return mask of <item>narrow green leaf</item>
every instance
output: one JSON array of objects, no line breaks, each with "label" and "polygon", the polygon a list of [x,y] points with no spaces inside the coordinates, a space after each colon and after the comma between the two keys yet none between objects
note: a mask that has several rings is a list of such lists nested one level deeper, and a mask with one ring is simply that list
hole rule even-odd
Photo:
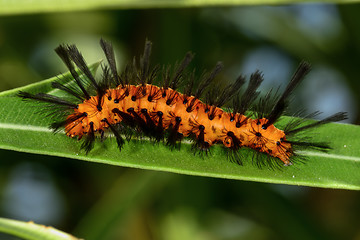
[{"label": "narrow green leaf", "polygon": [[[10,1],[2,0],[0,3],[0,15],[21,14],[28,13],[51,12],[80,11],[78,10],[109,9],[134,9],[157,8],[173,8],[196,7],[234,6],[239,5],[267,5],[269,4],[276,5],[312,2],[311,0],[167,0],[105,0],[101,1],[97,0],[75,0],[71,1],[63,0],[54,1],[42,0],[35,0],[31,1],[25,0],[16,0]],[[327,0],[322,2],[335,3],[346,3],[355,2],[352,0]]]},{"label": "narrow green leaf", "polygon": [[[307,162],[285,167],[281,170],[259,169],[251,163],[252,150],[246,149],[240,151],[244,158],[244,167],[228,161],[224,150],[219,146],[212,147],[210,156],[201,157],[192,153],[190,142],[182,142],[181,150],[170,150],[163,144],[154,144],[145,139],[141,140],[130,140],[120,153],[117,148],[115,139],[108,139],[103,142],[97,141],[95,148],[87,156],[80,148],[80,143],[75,139],[67,138],[64,133],[53,134],[47,127],[52,121],[36,113],[39,109],[14,96],[19,90],[33,92],[51,92],[56,94],[56,90],[51,90],[50,83],[55,78],[35,84],[0,93],[0,148],[32,153],[51,155],[122,166],[173,172],[177,173],[202,176],[286,184],[324,187],[329,188],[360,189],[360,137],[360,127],[354,125],[333,123],[317,128],[312,136],[314,141],[321,142],[328,142],[333,149],[327,153],[312,151],[305,151],[300,154],[307,156]],[[66,75],[56,77],[56,79],[66,79]],[[289,118],[283,117],[284,122]]]},{"label": "narrow green leaf", "polygon": [[64,232],[58,230],[52,227],[36,224],[32,222],[26,222],[8,219],[4,218],[0,218],[0,232],[6,233],[15,236],[20,237],[24,239],[31,240],[76,240],[78,239]]}]

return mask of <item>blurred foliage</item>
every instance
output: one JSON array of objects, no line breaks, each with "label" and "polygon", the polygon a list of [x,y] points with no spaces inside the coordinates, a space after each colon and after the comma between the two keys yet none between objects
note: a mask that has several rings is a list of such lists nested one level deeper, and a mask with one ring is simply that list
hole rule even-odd
[{"label": "blurred foliage", "polygon": [[[99,9],[130,9],[167,8],[207,7],[217,7],[249,5],[265,5],[270,4],[275,5],[314,2],[310,0],[109,0],[105,1],[91,0],[54,1],[32,0],[34,1],[22,0],[14,0],[12,1],[4,1],[0,2],[0,15],[6,15],[40,13],[65,12],[90,10]],[[324,3],[352,3],[357,1],[351,0],[325,0]]]},{"label": "blurred foliage", "polygon": [[[360,220],[360,192],[265,184],[188,176],[123,168],[53,157],[0,150],[0,216],[45,224],[87,239],[243,239],[360,239]],[[326,91],[333,79],[340,80],[335,92],[331,92],[327,106],[315,106],[317,110],[335,106],[341,89],[345,89],[341,99],[346,99],[340,109],[331,108],[331,113],[344,110],[349,111],[353,123],[359,123],[360,83],[358,79],[359,50],[360,42],[359,16],[360,4],[335,6],[331,5],[301,5],[285,7],[257,7],[103,11],[43,14],[20,16],[0,16],[0,90],[9,89],[54,76],[66,69],[52,50],[60,43],[76,43],[90,64],[103,57],[97,41],[102,37],[114,42],[121,64],[141,52],[146,37],[154,42],[152,59],[162,64],[173,63],[190,50],[197,54],[192,64],[200,73],[203,68],[210,69],[219,59],[225,63],[224,79],[233,79],[243,71],[261,69],[263,60],[270,62],[268,54],[277,57],[271,64],[274,74],[284,79],[274,79],[275,88],[282,80],[286,81],[299,61],[304,58],[313,63],[315,74],[309,76],[315,85],[297,92],[300,98],[294,99],[295,105],[308,107],[306,100],[314,103],[322,91]],[[249,68],[249,60],[256,52],[267,53],[259,56]],[[270,73],[265,71],[266,65],[264,71],[266,82]]]}]

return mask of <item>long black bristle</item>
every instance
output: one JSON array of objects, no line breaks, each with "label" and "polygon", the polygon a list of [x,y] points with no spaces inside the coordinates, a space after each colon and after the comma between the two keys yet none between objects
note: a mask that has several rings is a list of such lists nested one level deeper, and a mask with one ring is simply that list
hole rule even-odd
[{"label": "long black bristle", "polygon": [[80,121],[85,117],[87,116],[86,113],[80,113],[73,116],[69,117],[64,120],[55,122],[51,124],[49,128],[53,130],[55,132],[59,131],[60,128],[65,126],[69,124],[79,120]]},{"label": "long black bristle", "polygon": [[107,124],[114,135],[116,139],[119,150],[121,151],[122,148],[124,143],[125,143],[124,139],[122,138],[120,134],[116,129],[115,127],[110,124],[106,118],[104,118],[103,121],[104,122]]},{"label": "long black bristle", "polygon": [[125,82],[122,82],[118,74],[117,68],[116,65],[116,61],[114,51],[112,44],[108,42],[101,38],[100,43],[102,49],[107,59],[109,66],[110,69],[114,79],[114,83],[115,82],[117,86],[120,85],[123,87],[125,86],[124,83]]},{"label": "long black bristle", "polygon": [[173,149],[177,147],[177,146],[180,147],[180,142],[183,136],[184,135],[178,132],[180,125],[181,121],[182,121],[180,117],[177,117],[173,114],[175,113],[170,113],[171,117],[175,119],[175,125],[171,125],[168,131],[169,135],[167,136],[166,145]]},{"label": "long black bristle", "polygon": [[97,107],[99,108],[97,109],[101,109],[102,101],[102,97],[104,96],[106,89],[105,89],[101,87],[100,86],[95,79],[82,55],[78,49],[75,45],[68,45],[67,48],[69,55],[71,59],[76,65],[85,75],[90,81],[93,87],[96,91],[99,99]]},{"label": "long black bristle", "polygon": [[103,89],[107,89],[111,88],[113,81],[112,81],[113,79],[110,73],[111,70],[110,70],[108,66],[102,66],[102,72],[101,79],[98,84]]},{"label": "long black bristle", "polygon": [[76,108],[77,106],[77,105],[60,98],[55,96],[43,93],[33,94],[28,93],[26,92],[20,91],[18,94],[18,96],[24,99],[31,99],[43,102],[55,104],[65,106],[71,108]]},{"label": "long black bristle", "polygon": [[128,86],[130,84],[134,83],[135,78],[134,71],[134,66],[132,64],[128,63],[129,64],[126,64],[125,68],[121,73],[119,77],[121,82],[125,85],[123,86]]},{"label": "long black bristle", "polygon": [[169,87],[173,89],[174,90],[176,89],[178,85],[180,80],[181,80],[183,73],[185,69],[190,63],[192,60],[194,56],[191,52],[188,52],[185,56],[181,63],[180,64],[177,68],[174,75],[169,84]]},{"label": "long black bristle", "polygon": [[81,146],[81,149],[84,149],[87,155],[94,147],[95,137],[94,126],[93,122],[90,122],[90,129],[88,133],[87,133],[84,141]]},{"label": "long black bristle", "polygon": [[68,87],[60,83],[55,81],[56,82],[52,82],[51,85],[52,87],[66,92],[82,101],[86,100],[79,94],[79,93]]},{"label": "long black bristle", "polygon": [[188,97],[192,95],[192,92],[195,81],[195,72],[194,69],[188,77],[188,80],[184,89],[184,95]]},{"label": "long black bristle", "polygon": [[59,45],[55,50],[55,51],[65,64],[69,70],[72,76],[73,76],[76,83],[79,87],[84,95],[84,98],[88,100],[90,97],[89,93],[86,90],[80,78],[78,73],[77,73],[73,64],[71,61],[69,53],[67,47],[64,45]]},{"label": "long black bristle", "polygon": [[239,76],[234,83],[230,84],[224,88],[221,92],[216,98],[213,105],[217,107],[221,107],[227,102],[234,97],[234,96],[240,89],[244,84],[245,83],[245,79],[243,76]]},{"label": "long black bristle", "polygon": [[266,124],[263,125],[264,128],[276,122],[278,119],[283,113],[287,106],[287,100],[293,91],[304,78],[306,74],[310,71],[311,67],[309,63],[308,63],[304,61],[302,62],[301,62],[288,85],[287,86],[285,90],[276,103],[267,117],[268,120]]},{"label": "long black bristle", "polygon": [[146,40],[145,43],[144,52],[142,56],[140,58],[140,79],[139,79],[141,84],[144,85],[146,84],[148,79],[150,66],[150,58],[152,47],[152,43],[148,40]]},{"label": "long black bristle", "polygon": [[306,115],[304,115],[304,110],[301,110],[297,112],[299,113],[294,114],[292,119],[285,125],[283,130],[286,134],[291,131],[297,128],[301,125],[305,123],[310,119],[313,119],[320,114],[322,113],[318,111],[316,111]]},{"label": "long black bristle", "polygon": [[296,147],[303,148],[309,148],[316,149],[322,151],[326,151],[331,149],[331,147],[327,144],[329,143],[319,142],[311,142],[305,141],[307,142],[301,141],[292,141],[286,140],[285,142],[289,143]]},{"label": "long black bristle", "polygon": [[200,98],[200,97],[204,91],[210,84],[214,79],[217,74],[222,70],[223,66],[224,65],[220,62],[218,62],[210,73],[205,75],[199,85],[195,94],[194,93],[195,98]]},{"label": "long black bristle", "polygon": [[326,118],[322,120],[306,125],[301,127],[286,131],[285,134],[288,135],[292,135],[310,128],[318,127],[318,126],[331,122],[335,122],[347,119],[347,113],[345,112],[339,112]]},{"label": "long black bristle", "polygon": [[235,98],[236,103],[235,101],[234,108],[234,113],[244,114],[248,109],[249,111],[250,106],[258,96],[260,94],[257,90],[263,81],[263,76],[260,71],[256,71],[255,73],[251,74],[247,89],[245,91],[240,100],[237,98]]}]

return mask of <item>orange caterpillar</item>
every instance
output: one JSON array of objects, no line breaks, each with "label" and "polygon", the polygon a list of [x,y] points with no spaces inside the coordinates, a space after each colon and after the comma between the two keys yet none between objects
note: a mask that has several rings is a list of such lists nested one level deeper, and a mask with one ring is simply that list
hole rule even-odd
[{"label": "orange caterpillar", "polygon": [[[232,84],[221,90],[215,89],[208,91],[204,103],[199,99],[221,69],[223,65],[219,62],[210,73],[204,75],[196,91],[192,90],[194,83],[194,74],[185,77],[185,69],[192,59],[192,54],[188,53],[180,64],[171,73],[168,67],[163,72],[163,86],[159,87],[152,84],[158,75],[159,67],[150,68],[149,60],[151,49],[151,43],[146,40],[144,53],[141,57],[139,63],[134,60],[120,75],[117,70],[112,45],[102,39],[100,43],[108,61],[108,66],[103,67],[103,75],[101,81],[96,81],[79,51],[74,45],[61,45],[55,50],[69,69],[77,86],[67,86],[55,81],[52,86],[66,92],[70,96],[78,99],[76,102],[41,93],[35,94],[20,92],[19,96],[25,99],[31,99],[47,103],[56,107],[53,111],[54,115],[64,114],[64,119],[51,124],[51,128],[55,131],[64,126],[67,135],[71,137],[85,138],[82,147],[88,152],[92,149],[96,136],[104,137],[105,132],[109,129],[115,136],[120,150],[125,142],[122,135],[128,135],[129,131],[138,131],[156,141],[160,141],[166,138],[166,143],[171,146],[175,146],[183,137],[191,137],[194,141],[194,150],[206,151],[213,145],[219,143],[229,149],[230,159],[241,164],[241,157],[238,153],[239,149],[246,147],[251,148],[273,159],[281,160],[284,166],[291,165],[297,147],[316,148],[322,150],[329,148],[326,144],[308,142],[297,139],[293,140],[297,133],[333,121],[339,121],[346,118],[346,114],[341,112],[320,121],[306,124],[304,119],[291,121],[283,131],[273,126],[286,109],[288,97],[309,71],[311,66],[305,62],[301,63],[282,95],[275,97],[275,103],[269,105],[270,93],[260,100],[256,109],[253,104],[259,93],[257,89],[263,80],[262,75],[258,71],[251,75],[247,88],[241,97],[236,97],[238,91],[246,82],[242,75]],[[176,91],[177,86],[186,78],[190,78],[184,94]],[[219,108],[234,98],[233,112],[227,112]],[[249,110],[258,111],[254,119],[244,114]],[[74,63],[85,77],[81,77],[75,69]]]}]

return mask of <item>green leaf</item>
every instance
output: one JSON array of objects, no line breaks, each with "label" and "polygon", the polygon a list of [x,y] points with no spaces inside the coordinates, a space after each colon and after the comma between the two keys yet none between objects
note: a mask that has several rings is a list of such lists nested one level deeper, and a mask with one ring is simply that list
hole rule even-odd
[{"label": "green leaf", "polygon": [[25,239],[32,240],[76,240],[78,239],[64,232],[58,230],[52,227],[36,224],[32,222],[26,222],[8,219],[0,218],[0,232],[6,233],[12,235]]},{"label": "green leaf", "polygon": [[[269,4],[276,5],[313,2],[309,0],[167,0],[105,0],[101,1],[97,0],[80,0],[66,1],[62,0],[58,1],[35,0],[31,1],[25,0],[15,0],[11,1],[0,1],[0,15],[21,14],[27,13],[52,12],[77,11],[82,10],[105,9],[103,8],[112,9],[135,9],[158,8],[173,8],[196,7],[213,7],[217,6],[222,7],[226,6],[247,5],[265,5]],[[354,2],[350,0],[328,0],[325,2],[341,3]]]},{"label": "green leaf", "polygon": [[[240,166],[229,161],[224,150],[219,146],[211,147],[211,155],[202,157],[192,153],[190,142],[184,141],[181,145],[181,150],[171,150],[163,144],[155,144],[145,139],[141,140],[132,140],[126,144],[121,152],[117,149],[115,139],[108,139],[103,142],[97,141],[94,149],[87,156],[80,148],[81,144],[75,139],[67,138],[64,133],[53,134],[47,127],[52,121],[37,113],[39,107],[31,107],[35,104],[27,103],[15,96],[18,91],[58,93],[50,87],[51,80],[58,79],[64,80],[69,79],[66,74],[39,83],[0,93],[0,148],[32,153],[51,155],[121,166],[172,172],[191,175],[276,183],[322,187],[329,188],[360,189],[360,137],[360,127],[347,124],[331,123],[316,129],[312,137],[315,142],[328,142],[333,149],[327,153],[312,151],[300,152],[308,159],[303,163],[297,163],[291,166],[285,167],[281,170],[259,169],[250,162],[254,152],[249,149],[240,150],[244,160],[244,166]],[[282,117],[283,122],[289,117]]]}]

